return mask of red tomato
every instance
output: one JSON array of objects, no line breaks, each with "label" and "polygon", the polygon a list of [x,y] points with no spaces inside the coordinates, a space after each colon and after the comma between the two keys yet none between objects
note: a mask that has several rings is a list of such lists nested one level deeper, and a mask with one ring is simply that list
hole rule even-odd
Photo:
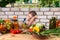
[{"label": "red tomato", "polygon": [[23,30],[19,30],[20,34],[22,31]]},{"label": "red tomato", "polygon": [[11,29],[10,32],[14,34],[17,34],[22,32],[22,30],[17,29],[19,30]]},{"label": "red tomato", "polygon": [[10,32],[14,31],[12,30],[14,29],[10,29]]},{"label": "red tomato", "polygon": [[17,33],[21,33],[23,31],[21,30],[17,30]]},{"label": "red tomato", "polygon": [[13,34],[17,34],[17,33],[14,29],[12,32]]},{"label": "red tomato", "polygon": [[33,32],[33,29],[29,29],[29,32]]},{"label": "red tomato", "polygon": [[16,30],[17,34],[19,33],[19,30]]},{"label": "red tomato", "polygon": [[12,29],[9,31],[14,34],[16,34],[16,30]]}]

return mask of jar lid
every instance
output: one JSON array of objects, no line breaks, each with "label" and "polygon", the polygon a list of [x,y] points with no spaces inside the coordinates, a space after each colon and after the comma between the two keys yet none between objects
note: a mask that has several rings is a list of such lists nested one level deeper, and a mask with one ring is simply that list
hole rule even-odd
[{"label": "jar lid", "polygon": [[17,16],[13,16],[13,19],[16,20],[17,18]]}]

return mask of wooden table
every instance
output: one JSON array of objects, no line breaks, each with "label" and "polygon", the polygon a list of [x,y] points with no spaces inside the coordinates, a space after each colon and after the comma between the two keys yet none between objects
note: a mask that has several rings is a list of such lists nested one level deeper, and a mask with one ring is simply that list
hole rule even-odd
[{"label": "wooden table", "polygon": [[41,38],[40,36],[40,39],[33,36],[29,34],[5,34],[0,36],[0,40],[60,40],[60,38],[58,37],[44,38],[43,37]]},{"label": "wooden table", "polygon": [[0,40],[40,40],[38,39],[33,37],[32,35],[28,34],[5,34],[0,36]]}]

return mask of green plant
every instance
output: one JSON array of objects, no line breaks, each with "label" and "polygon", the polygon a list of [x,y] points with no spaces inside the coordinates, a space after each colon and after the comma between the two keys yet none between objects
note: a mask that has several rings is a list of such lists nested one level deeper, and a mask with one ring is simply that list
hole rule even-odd
[{"label": "green plant", "polygon": [[18,0],[0,0],[0,7],[5,7],[7,4],[12,3],[16,3],[14,2]]},{"label": "green plant", "polygon": [[60,1],[60,0],[39,0],[39,5],[42,7],[60,7],[59,5]]}]

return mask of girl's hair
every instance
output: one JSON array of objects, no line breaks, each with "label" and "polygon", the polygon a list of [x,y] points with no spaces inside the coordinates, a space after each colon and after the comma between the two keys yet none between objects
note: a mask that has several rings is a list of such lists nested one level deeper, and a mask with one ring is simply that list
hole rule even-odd
[{"label": "girl's hair", "polygon": [[30,11],[29,14],[33,14],[31,15],[34,16],[38,14],[34,11]]}]

